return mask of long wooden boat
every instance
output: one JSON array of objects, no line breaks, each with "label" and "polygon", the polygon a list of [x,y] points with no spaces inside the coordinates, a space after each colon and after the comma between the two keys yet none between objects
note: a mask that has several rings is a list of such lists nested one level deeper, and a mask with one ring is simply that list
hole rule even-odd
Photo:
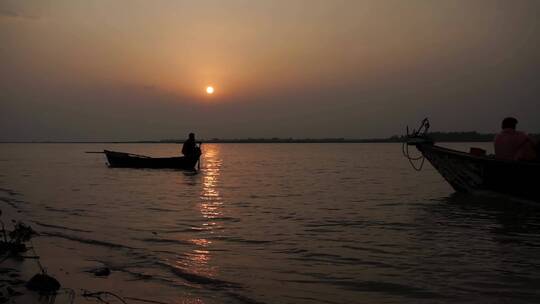
[{"label": "long wooden boat", "polygon": [[110,167],[115,168],[140,168],[163,169],[168,168],[173,169],[194,170],[200,158],[200,149],[194,157],[162,157],[158,158],[122,152],[104,150],[103,152],[106,156]]},{"label": "long wooden boat", "polygon": [[[424,160],[427,159],[449,184],[458,192],[499,194],[531,201],[540,202],[540,162],[500,160],[491,155],[487,155],[482,151],[471,149],[471,153],[463,152],[438,146],[431,140],[427,134],[430,125],[427,118],[422,121],[421,127],[410,134],[407,127],[407,140],[404,144],[403,149],[404,154],[409,160],[415,169],[420,170]],[[421,152],[422,156],[418,158],[411,157],[408,152],[408,146],[414,146]],[[416,167],[414,162],[420,162],[420,166]]]},{"label": "long wooden boat", "polygon": [[455,190],[459,192],[480,193],[495,193],[518,198],[540,202],[540,162],[512,161],[495,159],[493,156],[479,155],[463,152],[438,146],[428,140],[417,140],[409,143],[409,145],[414,145],[422,154]]}]

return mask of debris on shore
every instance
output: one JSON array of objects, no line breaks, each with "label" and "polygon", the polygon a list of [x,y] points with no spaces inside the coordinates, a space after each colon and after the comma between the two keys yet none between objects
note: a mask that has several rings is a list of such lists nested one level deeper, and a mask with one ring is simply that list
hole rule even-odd
[{"label": "debris on shore", "polygon": [[[27,251],[28,249],[25,243],[29,241],[33,235],[37,234],[31,227],[21,222],[12,221],[14,224],[14,229],[9,232],[6,231],[4,222],[0,220],[1,229],[0,234],[2,238],[0,241],[0,255],[4,256],[0,260],[0,262],[9,257],[18,256]],[[1,209],[0,211],[0,217],[2,214]]]},{"label": "debris on shore", "polygon": [[92,269],[86,271],[93,274],[96,276],[101,277],[105,277],[110,275],[111,274],[111,270],[107,267],[100,267]]},{"label": "debris on shore", "polygon": [[52,277],[45,273],[38,273],[31,278],[26,284],[26,287],[30,290],[36,291],[41,295],[49,295],[54,294],[60,289],[61,285],[56,279]]},{"label": "debris on shore", "polygon": [[[16,268],[0,267],[0,303],[12,302],[12,298],[24,295],[23,286],[29,290],[36,292],[41,296],[54,296],[62,285],[54,278],[47,274],[45,270],[39,261],[39,257],[36,255],[33,247],[28,247],[26,242],[30,242],[32,237],[37,234],[31,227],[19,221],[12,220],[13,226],[13,230],[7,231],[4,222],[0,219],[0,265],[8,259],[12,259],[19,260],[29,258],[36,260],[41,271],[34,275],[30,280],[26,281],[20,278],[20,273]],[[24,254],[31,249],[35,255],[29,256]],[[0,209],[0,216],[3,214]]]}]

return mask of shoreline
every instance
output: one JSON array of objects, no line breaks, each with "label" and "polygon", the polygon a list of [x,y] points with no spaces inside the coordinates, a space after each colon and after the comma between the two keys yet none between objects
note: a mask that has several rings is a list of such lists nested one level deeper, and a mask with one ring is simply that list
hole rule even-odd
[{"label": "shoreline", "polygon": [[[13,303],[40,303],[41,295],[26,288],[26,283],[36,274],[40,272],[39,262],[33,258],[24,258],[33,254],[31,246],[32,242],[25,242],[29,249],[20,256],[2,256],[0,264],[0,297],[2,301]],[[2,211],[1,218],[5,226],[6,232],[13,230],[15,222],[29,223],[23,219],[22,212],[16,205],[23,202],[17,197],[22,195],[10,189],[0,188],[1,198],[2,203],[0,209]]]},{"label": "shoreline", "polygon": [[[56,303],[54,304],[78,303],[84,300],[90,303],[101,303],[102,299],[109,303],[122,303],[126,300],[163,304],[179,296],[163,290],[158,284],[141,280],[135,280],[131,273],[121,270],[106,260],[97,260],[81,253],[90,253],[96,256],[109,256],[111,248],[106,246],[95,246],[94,242],[79,242],[68,235],[50,233],[41,222],[33,220],[26,215],[23,208],[28,202],[23,200],[24,195],[0,185],[0,201],[1,219],[5,225],[6,232],[12,231],[15,223],[19,221],[29,226],[37,233],[26,244],[28,250],[19,255],[0,257],[0,303],[31,304]],[[55,294],[43,295],[26,287],[27,283],[36,275],[43,273],[42,268],[45,273],[60,283],[60,288]],[[160,301],[162,293],[167,294],[165,302]],[[54,224],[54,219],[46,224]]]},{"label": "shoreline", "polygon": [[[28,304],[53,303],[59,304],[68,303],[74,303],[75,297],[81,296],[75,292],[75,288],[82,287],[80,279],[72,281],[64,277],[74,270],[65,268],[67,258],[65,250],[51,243],[46,234],[40,235],[39,226],[33,221],[25,216],[24,212],[18,204],[26,204],[27,202],[21,200],[22,194],[12,190],[0,187],[0,201],[1,219],[5,225],[6,233],[13,230],[15,223],[20,222],[31,227],[38,234],[31,237],[30,241],[24,242],[28,249],[19,255],[7,256],[2,256],[0,260],[0,303]],[[47,275],[57,280],[60,284],[60,289],[54,294],[44,295],[27,287],[28,282],[36,275],[42,273],[42,267]],[[82,262],[78,261],[75,264],[80,266]]]}]

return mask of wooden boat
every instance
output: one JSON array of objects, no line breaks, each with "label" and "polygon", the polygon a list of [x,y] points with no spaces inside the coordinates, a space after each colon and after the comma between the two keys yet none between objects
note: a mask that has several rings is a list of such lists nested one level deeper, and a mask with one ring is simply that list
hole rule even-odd
[{"label": "wooden boat", "polygon": [[168,157],[156,158],[147,156],[128,153],[105,150],[103,152],[106,156],[110,167],[115,168],[142,168],[163,169],[168,168],[173,169],[194,170],[200,158],[200,149],[198,148],[196,155],[193,157]]},{"label": "wooden boat", "polygon": [[493,193],[540,202],[540,162],[512,161],[496,159],[492,156],[462,152],[438,146],[425,135],[427,128],[422,136],[417,133],[410,137],[406,144],[415,146],[422,154],[454,189],[459,192],[479,193]]}]

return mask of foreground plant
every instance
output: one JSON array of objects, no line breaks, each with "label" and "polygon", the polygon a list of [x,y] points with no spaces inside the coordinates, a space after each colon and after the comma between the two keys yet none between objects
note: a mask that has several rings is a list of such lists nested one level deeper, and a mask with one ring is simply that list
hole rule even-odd
[{"label": "foreground plant", "polygon": [[[37,234],[31,227],[23,223],[12,220],[14,226],[13,230],[8,232],[5,228],[5,223],[1,219],[0,222],[1,228],[0,232],[2,239],[0,242],[0,255],[6,255],[6,257],[19,255],[22,253],[27,251],[28,249],[25,243],[29,241],[33,235]],[[2,214],[1,209],[0,211],[0,217]]]}]

